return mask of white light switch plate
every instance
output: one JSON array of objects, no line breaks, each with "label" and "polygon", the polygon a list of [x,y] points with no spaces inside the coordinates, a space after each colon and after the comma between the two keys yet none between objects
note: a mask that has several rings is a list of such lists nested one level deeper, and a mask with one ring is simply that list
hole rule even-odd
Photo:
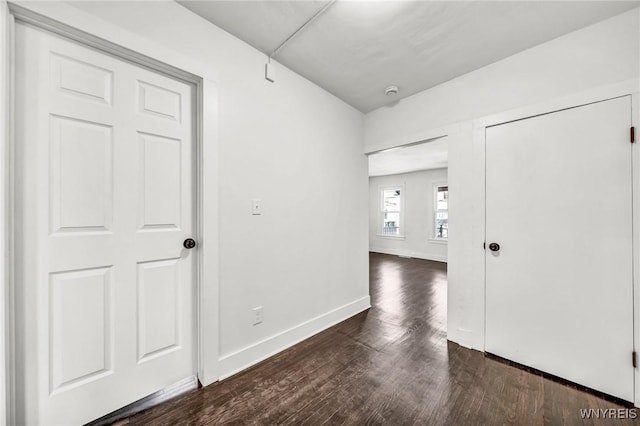
[{"label": "white light switch plate", "polygon": [[252,309],[253,313],[253,325],[256,325],[262,323],[263,319],[263,311],[262,306],[259,306]]},{"label": "white light switch plate", "polygon": [[261,215],[261,199],[255,198],[256,199],[252,199],[252,214],[255,215]]}]

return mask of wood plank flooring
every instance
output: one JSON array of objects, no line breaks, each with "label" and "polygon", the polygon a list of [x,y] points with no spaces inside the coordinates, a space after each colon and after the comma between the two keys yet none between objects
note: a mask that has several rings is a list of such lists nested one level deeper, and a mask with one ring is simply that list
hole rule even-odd
[{"label": "wood plank flooring", "polygon": [[551,424],[633,424],[634,420],[582,420],[579,409],[619,409],[628,408],[566,384],[560,383],[446,341],[446,264],[372,253],[370,257],[370,279],[372,308],[325,331],[223,382],[192,391],[124,420],[118,424],[145,425],[385,425],[420,425],[513,424],[534,425]]}]

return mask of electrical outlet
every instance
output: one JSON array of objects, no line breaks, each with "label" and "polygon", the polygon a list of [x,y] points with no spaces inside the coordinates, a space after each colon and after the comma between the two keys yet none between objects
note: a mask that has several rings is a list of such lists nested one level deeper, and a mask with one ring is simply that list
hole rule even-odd
[{"label": "electrical outlet", "polygon": [[253,315],[253,325],[255,325],[259,324],[263,322],[263,307],[259,306],[252,309]]}]

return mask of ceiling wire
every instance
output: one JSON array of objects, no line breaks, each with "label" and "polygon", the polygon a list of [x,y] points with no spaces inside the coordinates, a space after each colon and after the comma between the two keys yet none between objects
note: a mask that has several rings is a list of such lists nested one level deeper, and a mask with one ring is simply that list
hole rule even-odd
[{"label": "ceiling wire", "polygon": [[311,17],[288,37],[275,49],[268,55],[269,61],[277,55],[286,45],[290,41],[300,32],[322,14],[338,0],[331,0],[326,4]]}]

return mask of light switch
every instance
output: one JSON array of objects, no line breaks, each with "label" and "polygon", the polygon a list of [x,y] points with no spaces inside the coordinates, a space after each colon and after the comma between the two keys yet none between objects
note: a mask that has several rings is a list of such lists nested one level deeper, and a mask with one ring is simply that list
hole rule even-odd
[{"label": "light switch", "polygon": [[256,199],[252,199],[252,214],[255,215],[261,215],[261,199],[255,198]]}]

